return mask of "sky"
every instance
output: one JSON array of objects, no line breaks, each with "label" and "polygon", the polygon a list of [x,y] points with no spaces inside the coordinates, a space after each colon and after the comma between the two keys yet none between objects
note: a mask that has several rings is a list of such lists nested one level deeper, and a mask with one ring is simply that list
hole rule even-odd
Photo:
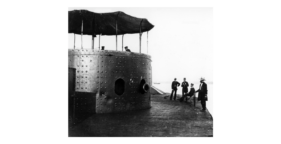
[{"label": "sky", "polygon": [[[149,33],[148,54],[152,56],[152,74],[153,82],[171,82],[175,77],[181,82],[184,76],[190,82],[198,82],[200,77],[205,77],[208,82],[214,82],[214,89],[211,97],[207,104],[207,106],[214,118],[281,118],[280,108],[281,94],[280,90],[281,72],[281,21],[280,17],[281,13],[281,7],[212,7],[122,7],[124,6],[104,7],[97,6],[95,7],[68,7],[67,10],[82,9],[86,9],[95,12],[109,12],[122,11],[137,18],[145,18],[155,26]],[[124,43],[134,52],[138,52],[139,48],[139,34],[124,35]],[[115,36],[102,36],[101,41],[101,45],[110,50],[115,50]],[[147,54],[147,36],[145,32],[142,37],[142,53]],[[83,48],[91,48],[91,37],[83,36]],[[74,34],[67,34],[67,48],[73,48]],[[81,36],[76,35],[76,47],[81,47]],[[118,50],[121,50],[121,35],[118,39]],[[95,39],[95,48],[98,48],[98,39]]]}]

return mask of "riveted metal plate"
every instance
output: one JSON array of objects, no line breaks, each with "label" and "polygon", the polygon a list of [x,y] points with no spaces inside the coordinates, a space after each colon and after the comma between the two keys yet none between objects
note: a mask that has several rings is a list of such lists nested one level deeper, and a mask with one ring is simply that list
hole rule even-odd
[{"label": "riveted metal plate", "polygon": [[[122,112],[132,110],[144,109],[150,107],[150,91],[144,94],[140,93],[140,82],[143,78],[150,87],[152,83],[151,68],[151,57],[148,55],[136,53],[132,53],[116,51],[100,51],[89,49],[85,49],[83,50],[69,50],[69,67],[76,68],[76,91],[81,92],[89,92],[96,93],[96,113],[105,113]],[[125,84],[125,92],[121,95],[117,95],[114,90],[115,88],[115,81],[120,78],[124,80]]]}]

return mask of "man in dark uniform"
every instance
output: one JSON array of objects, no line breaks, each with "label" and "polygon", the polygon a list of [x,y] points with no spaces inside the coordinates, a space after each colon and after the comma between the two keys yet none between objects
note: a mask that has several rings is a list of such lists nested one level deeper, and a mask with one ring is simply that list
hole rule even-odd
[{"label": "man in dark uniform", "polygon": [[125,46],[125,51],[130,52],[131,52],[129,48],[127,47],[129,46]]},{"label": "man in dark uniform", "polygon": [[207,85],[204,81],[206,80],[203,78],[200,79],[200,84],[199,89],[195,92],[199,92],[198,97],[198,101],[201,101],[202,108],[204,108],[201,110],[205,111],[206,109],[206,101],[208,100],[207,97]]},{"label": "man in dark uniform", "polygon": [[[191,87],[190,92],[179,99],[181,103],[184,99],[184,98],[188,99],[186,101],[187,101],[194,95],[195,91],[195,89],[193,87],[193,83],[191,83]],[[188,98],[188,97],[189,97],[190,98]]]},{"label": "man in dark uniform", "polygon": [[[188,87],[189,85],[187,81],[186,82],[186,78],[184,78],[184,80],[181,85],[182,89],[182,96],[183,98],[185,94],[186,95],[188,91]],[[187,99],[186,100],[187,102]]]},{"label": "man in dark uniform", "polygon": [[171,88],[172,86],[172,92],[171,93],[170,100],[172,100],[172,96],[174,92],[175,93],[174,96],[174,100],[176,100],[177,87],[181,85],[180,84],[177,80],[176,82],[176,77],[172,83]]}]

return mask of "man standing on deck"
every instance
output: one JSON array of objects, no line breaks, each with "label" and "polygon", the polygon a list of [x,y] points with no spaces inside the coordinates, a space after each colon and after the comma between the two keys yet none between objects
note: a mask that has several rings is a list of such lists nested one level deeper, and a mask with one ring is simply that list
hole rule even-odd
[{"label": "man standing on deck", "polygon": [[170,100],[172,100],[172,96],[174,92],[175,93],[174,96],[174,100],[176,100],[177,87],[181,85],[180,84],[177,80],[176,82],[176,77],[172,83],[171,88],[172,86],[172,92],[171,93]]},{"label": "man standing on deck", "polygon": [[207,97],[207,85],[204,81],[206,80],[203,78],[200,79],[200,84],[199,89],[195,92],[199,92],[198,97],[198,101],[201,101],[202,108],[204,108],[201,110],[205,111],[206,109],[206,101],[208,100]]},{"label": "man standing on deck", "polygon": [[[188,87],[189,85],[187,81],[186,82],[186,78],[184,78],[184,80],[181,85],[182,89],[182,98],[184,98],[184,94],[185,96],[188,92]],[[187,99],[186,100],[187,102]]]}]

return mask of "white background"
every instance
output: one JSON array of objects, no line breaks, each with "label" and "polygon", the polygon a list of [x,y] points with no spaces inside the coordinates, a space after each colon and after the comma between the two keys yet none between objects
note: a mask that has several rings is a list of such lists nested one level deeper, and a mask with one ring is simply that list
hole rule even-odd
[{"label": "white background", "polygon": [[[79,9],[86,9],[95,12],[109,12],[122,11],[137,18],[146,18],[155,26],[149,33],[149,48],[148,54],[152,56],[153,82],[170,83],[176,77],[181,82],[183,77],[186,77],[189,82],[197,82],[201,76],[206,78],[208,82],[215,82],[214,89],[209,90],[213,92],[209,95],[209,99],[207,106],[214,118],[281,118],[281,91],[281,63],[281,7],[68,7],[68,10]],[[125,45],[129,47],[133,52],[138,52],[139,48],[139,34],[125,35]],[[115,50],[115,36],[102,36],[101,43],[107,49]],[[91,37],[87,36],[83,36],[83,48],[91,48]],[[67,48],[73,48],[74,34],[67,34]],[[142,52],[147,53],[146,33],[143,33]],[[76,47],[81,47],[80,38],[77,34],[76,39]],[[118,50],[121,50],[121,36],[118,36]],[[98,48],[98,39],[95,40],[95,48]]]}]

